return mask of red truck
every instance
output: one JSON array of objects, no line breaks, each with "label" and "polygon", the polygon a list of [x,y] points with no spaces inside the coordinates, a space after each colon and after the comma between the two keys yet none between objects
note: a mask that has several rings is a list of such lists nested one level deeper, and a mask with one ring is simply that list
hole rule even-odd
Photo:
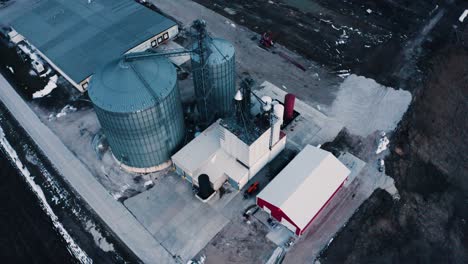
[{"label": "red truck", "polygon": [[243,199],[248,199],[249,197],[253,195],[258,191],[259,187],[259,182],[257,181],[255,182],[249,186],[249,188],[245,191],[243,197],[245,198]]}]

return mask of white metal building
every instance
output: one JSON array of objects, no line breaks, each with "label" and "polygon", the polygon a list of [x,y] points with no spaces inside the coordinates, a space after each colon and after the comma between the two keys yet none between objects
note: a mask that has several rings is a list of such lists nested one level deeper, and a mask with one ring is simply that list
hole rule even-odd
[{"label": "white metal building", "polygon": [[[249,141],[235,134],[235,130],[226,125],[226,120],[219,119],[178,152],[172,156],[172,160],[178,174],[193,184],[198,186],[198,177],[202,174],[207,174],[214,190],[218,190],[227,180],[235,188],[240,190],[251,178],[284,149],[286,141],[286,135],[282,133],[279,128],[282,122],[282,119],[276,119],[272,134],[271,127],[266,127],[265,130],[260,130],[260,135]],[[272,147],[270,150],[269,141],[271,135],[273,135]]]},{"label": "white metal building", "polygon": [[313,220],[327,204],[344,183],[350,173],[349,169],[330,153],[314,146],[308,145],[257,195],[257,205],[268,213],[274,218],[292,231],[297,235],[302,235]]}]

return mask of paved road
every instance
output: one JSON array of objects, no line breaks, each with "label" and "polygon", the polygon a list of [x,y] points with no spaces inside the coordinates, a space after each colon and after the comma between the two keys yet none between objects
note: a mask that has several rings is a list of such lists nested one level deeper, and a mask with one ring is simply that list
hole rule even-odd
[{"label": "paved road", "polygon": [[112,197],[79,160],[70,152],[56,135],[47,127],[42,123],[36,115],[16,92],[12,86],[0,74],[0,99],[6,106],[17,120],[50,160],[56,169],[62,174],[64,178],[81,197],[121,240],[131,250],[145,263],[151,263],[164,264],[175,263],[172,257],[151,235],[134,217],[124,206],[112,198]]}]

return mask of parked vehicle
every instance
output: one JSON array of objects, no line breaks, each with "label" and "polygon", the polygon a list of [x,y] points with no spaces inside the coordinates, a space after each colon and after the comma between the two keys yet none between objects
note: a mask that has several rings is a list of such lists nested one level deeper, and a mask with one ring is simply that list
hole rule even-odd
[{"label": "parked vehicle", "polygon": [[255,195],[259,189],[259,182],[257,181],[255,182],[249,186],[249,188],[245,191],[243,196],[245,200],[246,199],[247,199],[253,195]]}]

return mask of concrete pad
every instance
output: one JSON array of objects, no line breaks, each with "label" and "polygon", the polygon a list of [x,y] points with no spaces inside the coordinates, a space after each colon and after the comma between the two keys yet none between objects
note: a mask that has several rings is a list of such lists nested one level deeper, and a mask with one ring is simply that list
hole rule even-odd
[{"label": "concrete pad", "polygon": [[204,206],[196,210],[195,214],[188,216],[181,222],[172,222],[164,229],[166,237],[161,244],[171,252],[175,252],[182,257],[183,260],[187,261],[194,256],[207,245],[210,240],[229,222],[229,220],[214,210]]},{"label": "concrete pad", "polygon": [[[150,190],[127,200],[124,203],[126,207],[130,209],[137,218],[153,235],[168,223],[174,217],[180,212],[178,211],[186,205],[185,200],[172,190],[163,186],[159,183]],[[154,217],[156,213],[158,217]]]},{"label": "concrete pad", "polygon": [[188,261],[198,253],[230,220],[218,211],[208,204],[203,203],[194,197],[191,187],[191,185],[173,173],[163,177],[157,181],[152,189],[128,199],[123,203],[143,225],[144,225],[157,241],[174,256],[178,256],[184,261]]},{"label": "concrete pad", "polygon": [[349,174],[347,179],[344,184],[344,187],[347,187],[360,173],[366,164],[367,163],[363,161],[358,158],[352,154],[348,152],[346,152],[341,155],[337,158],[350,170],[350,174]]},{"label": "concrete pad", "polygon": [[[319,127],[313,120],[309,120],[305,117],[299,116],[294,122],[284,129],[288,135],[288,139],[296,149],[301,149],[310,142],[318,143],[316,138],[315,138],[322,128]],[[311,145],[316,145],[315,143]]]},{"label": "concrete pad", "polygon": [[226,190],[224,194],[220,197],[220,192],[218,191],[215,197],[209,201],[209,204],[215,209],[220,211],[228,205],[240,192],[240,191],[230,187],[230,188]]},{"label": "concrete pad", "polygon": [[[239,191],[238,194],[231,199],[224,207],[220,209],[220,212],[225,216],[230,219],[233,219],[237,216],[242,215],[244,209],[245,209],[251,205],[255,204],[255,197],[252,197],[248,199],[244,199],[242,193],[243,195],[243,189],[240,193]],[[249,187],[251,183],[250,181],[245,187],[244,189]]]},{"label": "concrete pad", "polygon": [[294,236],[293,232],[284,226],[280,224],[278,224],[275,228],[270,231],[266,236],[267,238],[278,246],[280,247],[284,247],[285,243],[292,237]]}]

